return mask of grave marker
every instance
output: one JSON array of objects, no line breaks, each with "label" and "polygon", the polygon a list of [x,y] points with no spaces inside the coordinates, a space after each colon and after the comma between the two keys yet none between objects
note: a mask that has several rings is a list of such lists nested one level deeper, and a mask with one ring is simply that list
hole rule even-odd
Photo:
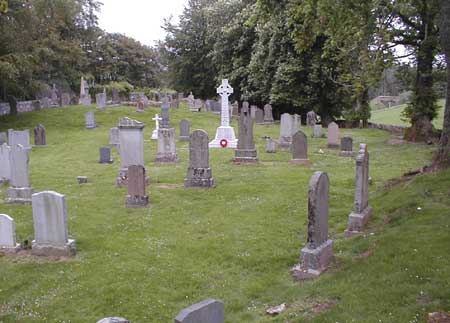
[{"label": "grave marker", "polygon": [[212,176],[212,171],[209,165],[209,158],[208,135],[204,130],[195,130],[190,134],[189,157],[189,165],[186,178],[184,183],[185,187],[190,187],[209,188],[214,186],[214,180]]}]

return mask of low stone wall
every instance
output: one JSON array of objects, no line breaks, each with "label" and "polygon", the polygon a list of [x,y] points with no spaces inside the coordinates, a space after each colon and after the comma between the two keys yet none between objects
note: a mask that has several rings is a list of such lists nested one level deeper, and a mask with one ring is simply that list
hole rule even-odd
[{"label": "low stone wall", "polygon": [[[54,105],[50,105],[49,99],[41,99],[43,100],[22,101],[18,101],[17,104],[17,112],[20,113],[39,111],[43,109],[45,109],[53,107],[58,107]],[[5,102],[0,102],[0,116],[5,115],[9,115],[11,110],[10,107],[9,103]]]},{"label": "low stone wall", "polygon": [[404,134],[404,133],[408,127],[406,126],[388,125],[384,124],[370,123],[368,124],[368,128],[379,129],[387,131],[391,133],[398,134]]}]

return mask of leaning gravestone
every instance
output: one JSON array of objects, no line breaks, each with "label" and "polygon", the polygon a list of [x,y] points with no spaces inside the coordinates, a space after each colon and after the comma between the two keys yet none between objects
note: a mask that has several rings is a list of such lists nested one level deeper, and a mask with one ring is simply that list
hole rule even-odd
[{"label": "leaning gravestone", "polygon": [[100,158],[99,163],[101,163],[105,164],[105,163],[109,164],[113,163],[113,161],[111,157],[111,151],[110,147],[101,147],[100,150]]},{"label": "leaning gravestone", "polygon": [[251,163],[257,162],[257,153],[254,141],[253,132],[253,120],[249,111],[247,102],[244,102],[241,111],[239,122],[239,134],[237,147],[235,150],[235,156],[233,160],[236,163]]},{"label": "leaning gravestone", "polygon": [[299,130],[294,135],[292,141],[291,149],[292,153],[292,158],[291,163],[300,164],[307,164],[309,163],[307,151],[308,146],[307,143],[307,138],[306,134]]},{"label": "leaning gravestone", "polygon": [[5,144],[3,143],[8,143],[7,133],[5,132],[0,132],[0,145]]},{"label": "leaning gravestone", "polygon": [[92,129],[96,128],[95,115],[93,111],[89,111],[85,113],[85,125],[86,129]]},{"label": "leaning gravestone", "polygon": [[270,104],[266,104],[264,107],[264,123],[269,124],[273,124],[274,122],[272,107]]},{"label": "leaning gravestone", "polygon": [[7,196],[5,200],[6,203],[31,203],[31,197],[33,193],[33,189],[30,184],[29,175],[29,155],[30,149],[24,147],[20,145],[16,145],[15,147],[11,147],[10,158],[10,186],[7,192]]},{"label": "leaning gravestone", "polygon": [[145,168],[141,165],[131,165],[128,169],[128,194],[126,198],[126,208],[140,208],[147,207],[149,203],[149,198],[146,192],[146,181]]},{"label": "leaning gravestone", "polygon": [[339,148],[339,129],[338,125],[334,122],[331,122],[328,126],[328,148],[330,148],[334,149]]},{"label": "leaning gravestone", "polygon": [[119,129],[118,127],[114,127],[110,129],[109,138],[109,145],[113,147],[118,147],[120,144],[120,140]]},{"label": "leaning gravestone", "polygon": [[10,147],[14,147],[17,145],[21,145],[26,148],[31,148],[30,141],[30,133],[29,129],[23,130],[24,131],[19,131],[11,129],[9,129],[8,132],[9,145]]},{"label": "leaning gravestone", "polygon": [[221,301],[213,299],[208,299],[193,305],[183,310],[177,315],[175,319],[175,323],[224,323],[224,303]]},{"label": "leaning gravestone", "polygon": [[209,165],[209,158],[208,135],[204,130],[194,130],[190,136],[190,143],[189,150],[190,154],[189,161],[189,166],[187,171],[187,175],[184,183],[185,187],[192,187],[209,188],[214,186],[214,180],[212,176],[212,171]]},{"label": "leaning gravestone", "polygon": [[368,204],[368,195],[369,173],[369,155],[366,144],[361,144],[356,161],[356,172],[354,206],[353,212],[349,215],[348,226],[345,232],[346,236],[350,236],[362,232],[372,213],[372,208]]},{"label": "leaning gravestone", "polygon": [[10,160],[10,156],[11,150],[9,146],[5,143],[1,145],[0,146],[0,183],[2,183],[10,180],[11,175]]},{"label": "leaning gravestone", "polygon": [[258,124],[264,124],[264,114],[263,110],[262,110],[258,108],[255,112],[255,123]]},{"label": "leaning gravestone", "polygon": [[277,144],[275,140],[271,138],[268,138],[266,142],[266,152],[269,153],[276,153],[276,150]]},{"label": "leaning gravestone", "polygon": [[33,220],[34,226],[35,238],[32,243],[32,247],[31,254],[38,256],[73,256],[76,252],[76,247],[75,240],[69,239],[68,233],[66,205],[64,195],[51,191],[44,191],[32,195],[32,200]]},{"label": "leaning gravestone", "polygon": [[292,140],[293,122],[293,118],[290,114],[286,113],[285,113],[281,115],[280,132],[279,147],[282,148],[290,148],[290,147]]},{"label": "leaning gravestone", "polygon": [[160,163],[176,163],[179,161],[176,149],[175,129],[170,127],[169,112],[169,106],[167,97],[165,97],[162,104],[161,108],[162,114],[162,120],[161,127],[158,131],[157,148],[157,156],[155,162]]},{"label": "leaning gravestone", "polygon": [[341,148],[340,156],[348,157],[352,157],[353,155],[353,139],[350,137],[343,137],[342,139],[341,137],[341,141],[340,150]]},{"label": "leaning gravestone", "polygon": [[105,90],[104,92],[96,94],[96,99],[97,109],[104,109],[106,106],[107,96]]},{"label": "leaning gravestone", "polygon": [[9,252],[14,252],[19,251],[20,245],[16,243],[16,230],[15,223],[14,219],[5,214],[0,214],[0,251]]},{"label": "leaning gravestone", "polygon": [[322,126],[320,125],[314,125],[313,130],[313,138],[321,138],[322,136]]},{"label": "leaning gravestone", "polygon": [[189,141],[190,135],[190,125],[188,120],[183,119],[183,120],[180,121],[180,135],[179,137],[180,141]]},{"label": "leaning gravestone", "polygon": [[46,130],[45,128],[41,123],[34,128],[34,136],[35,146],[46,146]]},{"label": "leaning gravestone", "polygon": [[313,128],[316,124],[317,114],[313,111],[311,111],[307,113],[307,126]]},{"label": "leaning gravestone", "polygon": [[327,173],[321,172],[315,172],[311,178],[309,186],[308,207],[308,234],[306,246],[301,250],[300,264],[295,266],[291,272],[294,278],[300,280],[314,278],[320,275],[329,265],[333,258],[333,241],[328,238],[329,182]]}]

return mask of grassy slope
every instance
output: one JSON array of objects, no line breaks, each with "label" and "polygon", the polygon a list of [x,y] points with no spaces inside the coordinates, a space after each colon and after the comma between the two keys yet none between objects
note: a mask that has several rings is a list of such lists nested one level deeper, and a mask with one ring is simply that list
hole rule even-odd
[{"label": "grassy slope", "polygon": [[[377,110],[372,110],[372,116],[370,121],[375,123],[397,125],[410,125],[407,121],[402,120],[403,118],[401,114],[407,105],[399,105],[389,109]],[[438,112],[438,116],[433,122],[434,126],[438,129],[442,129],[443,123],[444,109],[443,109],[445,101],[443,100],[439,100],[438,104],[440,108]]]},{"label": "grassy slope", "polygon": [[[151,119],[158,109],[150,109],[139,115],[130,108],[109,108],[95,113],[99,126],[96,130],[84,130],[84,114],[88,108],[71,107],[21,115],[15,118],[0,118],[0,129],[32,127],[40,122],[46,125],[48,148],[34,148],[31,154],[31,180],[36,191],[51,189],[67,195],[69,232],[77,241],[78,255],[67,263],[31,258],[0,257],[0,322],[93,322],[105,316],[121,315],[135,322],[171,322],[179,310],[207,297],[216,297],[225,301],[227,322],[299,322],[310,315],[315,303],[328,301],[337,302],[333,309],[314,317],[313,322],[408,322],[435,308],[449,309],[448,290],[450,286],[449,233],[450,214],[449,191],[450,172],[427,176],[388,192],[381,188],[384,182],[429,162],[433,149],[422,145],[386,146],[387,133],[376,130],[344,130],[342,134],[351,134],[356,142],[368,142],[371,154],[371,204],[376,209],[369,230],[375,234],[346,240],[342,235],[352,206],[354,183],[354,160],[337,156],[336,151],[325,150],[326,139],[311,139],[309,148],[312,165],[308,168],[288,164],[290,153],[264,154],[263,134],[278,138],[279,126],[256,126],[255,133],[261,163],[257,166],[236,166],[229,162],[233,155],[232,150],[212,150],[210,158],[217,187],[209,191],[185,190],[182,186],[188,159],[187,143],[177,143],[182,163],[176,166],[155,166],[156,143],[149,140],[153,126]],[[149,191],[152,207],[145,210],[128,210],[124,208],[125,189],[116,189],[113,184],[119,167],[118,155],[114,150],[115,163],[110,166],[97,164],[99,147],[108,143],[108,131],[121,116],[131,116],[147,123],[145,147],[146,165],[152,181]],[[300,250],[306,239],[307,190],[310,177],[315,170],[328,171],[331,182],[330,233],[334,241],[338,267],[314,282],[292,283],[288,271],[298,260]],[[33,237],[31,206],[4,205],[0,200],[0,212],[16,218],[18,240],[22,241]],[[175,126],[181,118],[189,118],[193,124],[191,129],[204,128],[212,137],[219,120],[217,115],[205,113],[193,114],[184,109],[171,114]],[[266,317],[265,308],[284,302],[294,305],[278,318]],[[420,306],[415,299],[422,290],[430,296],[431,305]],[[88,175],[92,182],[81,187],[75,182],[78,175]],[[362,260],[357,256],[373,248],[373,256]],[[383,224],[388,216],[393,219],[387,225]],[[0,187],[0,197],[7,188]],[[419,205],[423,208],[420,212],[415,209]],[[317,152],[321,147],[325,154]]]}]

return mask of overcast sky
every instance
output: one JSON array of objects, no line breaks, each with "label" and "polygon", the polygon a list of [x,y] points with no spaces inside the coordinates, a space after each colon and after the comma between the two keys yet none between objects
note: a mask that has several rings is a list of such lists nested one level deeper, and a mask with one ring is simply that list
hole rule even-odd
[{"label": "overcast sky", "polygon": [[144,44],[149,45],[153,45],[156,40],[163,39],[165,35],[164,29],[160,28],[163,24],[164,19],[172,15],[174,19],[173,21],[178,22],[178,17],[182,12],[188,0],[129,0],[125,1],[121,0],[100,0],[103,4],[99,18],[99,23],[100,27],[108,32],[118,32],[130,37],[134,38]]}]

